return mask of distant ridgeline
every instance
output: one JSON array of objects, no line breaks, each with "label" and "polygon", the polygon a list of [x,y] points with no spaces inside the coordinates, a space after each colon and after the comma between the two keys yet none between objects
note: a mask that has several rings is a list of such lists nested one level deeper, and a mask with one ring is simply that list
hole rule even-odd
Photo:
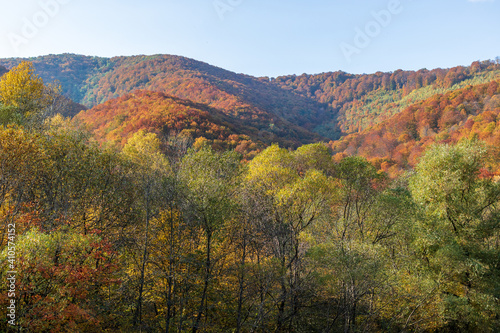
[{"label": "distant ridgeline", "polygon": [[394,72],[385,73],[379,72],[368,75],[355,75],[342,72],[327,73],[316,75],[286,76],[278,78],[272,82],[285,89],[290,89],[303,95],[316,100],[321,103],[327,103],[334,111],[337,116],[313,129],[317,132],[328,137],[335,137],[337,128],[343,134],[356,132],[385,120],[412,104],[426,99],[438,93],[444,93],[471,85],[481,84],[500,78],[500,66],[498,62],[488,61],[475,62],[469,67],[460,66],[449,69],[442,69],[411,71],[398,70]]},{"label": "distant ridgeline", "polygon": [[[235,73],[199,61],[179,56],[161,55],[105,58],[68,54],[30,58],[41,77],[47,82],[59,81],[64,94],[79,103],[94,109],[77,117],[100,134],[101,138],[123,143],[141,125],[126,123],[140,114],[142,124],[150,130],[153,123],[157,132],[182,132],[197,138],[211,138],[211,143],[216,145],[229,139],[226,134],[217,136],[218,130],[223,127],[232,135],[243,135],[259,146],[276,142],[285,147],[296,147],[310,142],[337,140],[347,135],[361,132],[383,123],[392,122],[391,118],[415,104],[434,99],[437,94],[446,94],[500,79],[500,66],[498,61],[478,61],[468,66],[460,66],[448,69],[409,71],[398,70],[394,72],[356,75],[339,71],[312,75],[293,75],[274,78],[263,77],[259,78]],[[175,126],[159,125],[158,118],[148,119],[159,112],[158,105],[162,106],[173,120],[180,116],[174,109],[171,98],[193,103],[183,115],[190,122],[182,121]],[[211,117],[223,121],[210,130],[200,125],[195,114],[204,109]],[[382,154],[366,149],[354,149],[359,154],[366,154],[370,159],[375,154],[390,158],[391,154]],[[0,64],[10,69],[23,59],[0,59]],[[97,113],[103,118],[98,121],[93,119]],[[148,94],[147,90],[167,95]],[[135,95],[128,95],[137,90],[142,92]],[[157,100],[156,106],[152,106],[152,99]],[[158,111],[147,113],[145,108]],[[240,145],[238,140],[229,146]],[[339,152],[339,146],[335,144],[335,151]],[[139,107],[130,107],[138,102]],[[102,104],[117,98],[114,102]],[[360,148],[364,142],[357,142]],[[392,152],[392,145],[386,149]],[[72,114],[77,115],[77,107]]]}]

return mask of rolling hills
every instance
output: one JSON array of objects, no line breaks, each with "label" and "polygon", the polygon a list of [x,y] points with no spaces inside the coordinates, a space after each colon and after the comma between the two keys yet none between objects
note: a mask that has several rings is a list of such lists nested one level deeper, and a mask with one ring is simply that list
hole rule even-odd
[{"label": "rolling hills", "polygon": [[[67,55],[41,57],[28,59],[33,62],[38,73],[46,82],[59,81],[65,94],[77,102],[92,107],[114,98],[125,95],[135,90],[147,90],[160,92],[206,105],[219,110],[227,114],[252,123],[259,130],[278,127],[282,123],[288,126],[296,125],[308,131],[330,117],[327,106],[311,99],[280,88],[270,83],[269,79],[259,78],[234,73],[197,61],[182,57],[165,55],[107,58],[90,57],[65,54]],[[22,59],[7,59],[0,62],[8,67],[14,67]],[[308,136],[315,136],[309,133],[306,138],[296,137],[299,142],[308,142]]]},{"label": "rolling hills", "polygon": [[[389,73],[351,74],[339,71],[312,75],[291,75],[274,78],[263,77],[259,78],[235,73],[198,61],[180,56],[160,55],[105,58],[68,54],[30,58],[41,77],[47,82],[59,81],[65,95],[89,108],[77,114],[84,107],[77,105],[65,115],[73,116],[97,134],[99,139],[123,144],[130,135],[141,129],[163,134],[182,133],[195,139],[203,137],[212,144],[224,148],[237,148],[245,154],[274,142],[286,147],[296,147],[310,142],[329,141],[334,152],[341,156],[357,154],[368,158],[390,173],[396,173],[415,165],[415,160],[430,142],[454,140],[470,134],[471,123],[480,124],[489,118],[488,131],[477,124],[473,131],[484,140],[493,140],[491,136],[496,132],[497,87],[500,76],[500,64],[496,61],[478,61],[468,66],[458,66],[454,68],[412,71],[397,70]],[[18,58],[0,59],[0,66],[11,68],[22,60]]]},{"label": "rolling hills", "polygon": [[[437,94],[462,88],[468,85],[482,84],[500,78],[500,64],[492,61],[475,62],[468,67],[460,66],[448,69],[409,71],[397,70],[393,72],[356,75],[343,72],[332,72],[313,75],[292,75],[275,78],[258,78],[242,74],[238,74],[198,61],[180,56],[160,55],[105,58],[68,54],[30,58],[42,78],[47,82],[58,81],[69,98],[88,107],[92,107],[114,98],[123,96],[135,90],[147,90],[156,91],[206,105],[242,119],[279,118],[330,139],[337,139],[344,135],[359,131],[388,119],[408,106]],[[0,65],[10,68],[21,62],[20,58],[0,59]],[[259,124],[261,130],[273,123]]]}]

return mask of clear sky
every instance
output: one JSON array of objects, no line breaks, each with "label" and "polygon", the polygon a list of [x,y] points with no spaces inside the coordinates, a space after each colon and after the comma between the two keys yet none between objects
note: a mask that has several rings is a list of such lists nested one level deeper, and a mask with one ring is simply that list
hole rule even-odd
[{"label": "clear sky", "polygon": [[469,64],[476,60],[493,59],[500,55],[500,0],[272,0],[0,0],[0,57],[23,57],[63,53],[74,53],[109,57],[120,55],[156,54],[161,53],[185,56],[240,73],[272,77],[288,74],[317,73],[340,70],[352,73],[369,73],[400,69],[443,68]]}]

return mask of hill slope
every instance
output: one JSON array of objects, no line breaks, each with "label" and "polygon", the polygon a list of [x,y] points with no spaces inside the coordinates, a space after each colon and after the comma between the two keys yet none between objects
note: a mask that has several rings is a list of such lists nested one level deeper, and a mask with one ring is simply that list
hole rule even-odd
[{"label": "hill slope", "polygon": [[411,71],[405,71],[399,70],[389,73],[378,72],[370,75],[354,75],[343,72],[325,73],[317,75],[285,76],[278,78],[272,82],[279,87],[293,91],[322,103],[328,104],[333,110],[336,116],[318,126],[313,130],[323,135],[335,138],[362,130],[388,119],[410,105],[431,97],[436,94],[456,90],[471,85],[486,83],[496,79],[500,79],[500,63],[491,61],[475,62],[469,67],[460,66],[448,69],[442,69]]},{"label": "hill slope", "polygon": [[278,142],[283,146],[300,145],[297,140],[293,141],[293,137],[301,137],[312,141],[318,141],[319,137],[314,136],[300,128],[295,128],[290,124],[283,126],[284,130],[280,131],[277,127],[264,130],[259,130],[251,125],[252,123],[227,114],[217,109],[201,104],[157,92],[138,90],[124,96],[108,101],[89,110],[83,111],[76,116],[75,120],[84,124],[102,141],[110,141],[122,146],[132,134],[142,129],[148,132],[155,132],[163,136],[174,134],[186,135],[195,139],[202,137],[209,140],[212,145],[222,148],[234,148],[242,154],[247,155],[273,142]]},{"label": "hill slope", "polygon": [[465,137],[469,138],[476,137],[495,147],[500,147],[500,81],[493,81],[485,84],[470,86],[443,94],[439,94],[408,107],[402,112],[381,123],[360,132],[349,135],[341,140],[330,143],[334,151],[338,154],[338,158],[348,155],[358,155],[366,157],[376,163],[381,169],[394,175],[405,169],[414,167],[425,148],[435,142],[447,143],[456,142]]},{"label": "hill slope", "polygon": [[[65,93],[75,101],[91,107],[117,97],[123,96],[137,89],[161,92],[198,103],[202,103],[242,119],[253,120],[260,118],[279,118],[308,129],[312,129],[326,119],[331,118],[333,114],[328,114],[328,107],[311,99],[280,88],[270,83],[268,79],[260,79],[228,71],[197,61],[183,57],[164,55],[106,58],[100,58],[66,54],[46,56],[28,59],[34,63],[38,74],[47,82],[58,80],[61,84]],[[12,67],[23,59],[0,59],[0,64]],[[273,126],[271,122],[265,126]]]}]

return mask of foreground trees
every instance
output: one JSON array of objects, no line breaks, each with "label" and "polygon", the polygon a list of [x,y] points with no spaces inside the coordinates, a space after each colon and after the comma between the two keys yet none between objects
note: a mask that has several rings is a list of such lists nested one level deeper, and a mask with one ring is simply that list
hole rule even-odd
[{"label": "foreground trees", "polygon": [[410,187],[415,200],[423,207],[424,218],[419,221],[416,244],[419,256],[426,261],[429,273],[439,287],[435,290],[439,295],[441,302],[441,317],[444,325],[451,331],[482,331],[499,329],[500,251],[499,243],[500,219],[500,184],[495,181],[492,174],[487,170],[488,150],[477,141],[464,141],[454,147],[439,145],[431,148],[417,168],[415,176],[411,178]]},{"label": "foreground trees", "polygon": [[[66,230],[49,233],[44,233],[33,228],[17,239],[16,248],[16,261],[18,273],[16,277],[16,291],[17,295],[16,312],[19,326],[30,331],[40,332],[47,331],[69,332],[74,331],[100,331],[109,326],[108,320],[112,317],[110,309],[110,293],[119,282],[116,278],[116,272],[118,268],[113,262],[114,253],[109,244],[96,234],[84,235]],[[0,255],[2,262],[2,281],[7,279],[5,272],[9,271],[7,248]],[[6,298],[7,294],[1,297]]]},{"label": "foreground trees", "polygon": [[[43,132],[33,132],[14,126],[0,128],[1,164],[1,204],[3,263],[7,262],[7,224],[16,223],[20,326],[36,331],[88,329],[129,331],[216,332],[233,329],[238,332],[278,332],[441,331],[495,331],[499,324],[499,204],[500,188],[490,171],[487,150],[476,142],[465,141],[457,146],[438,145],[428,150],[406,186],[405,178],[392,183],[361,157],[348,157],[334,164],[324,145],[307,145],[293,152],[272,145],[246,165],[235,152],[217,152],[205,146],[187,151],[179,160],[180,149],[150,134],[138,133],[120,153],[99,149],[61,118],[52,118]],[[47,317],[42,313],[51,310],[59,315]],[[169,155],[161,153],[165,144]]]}]

